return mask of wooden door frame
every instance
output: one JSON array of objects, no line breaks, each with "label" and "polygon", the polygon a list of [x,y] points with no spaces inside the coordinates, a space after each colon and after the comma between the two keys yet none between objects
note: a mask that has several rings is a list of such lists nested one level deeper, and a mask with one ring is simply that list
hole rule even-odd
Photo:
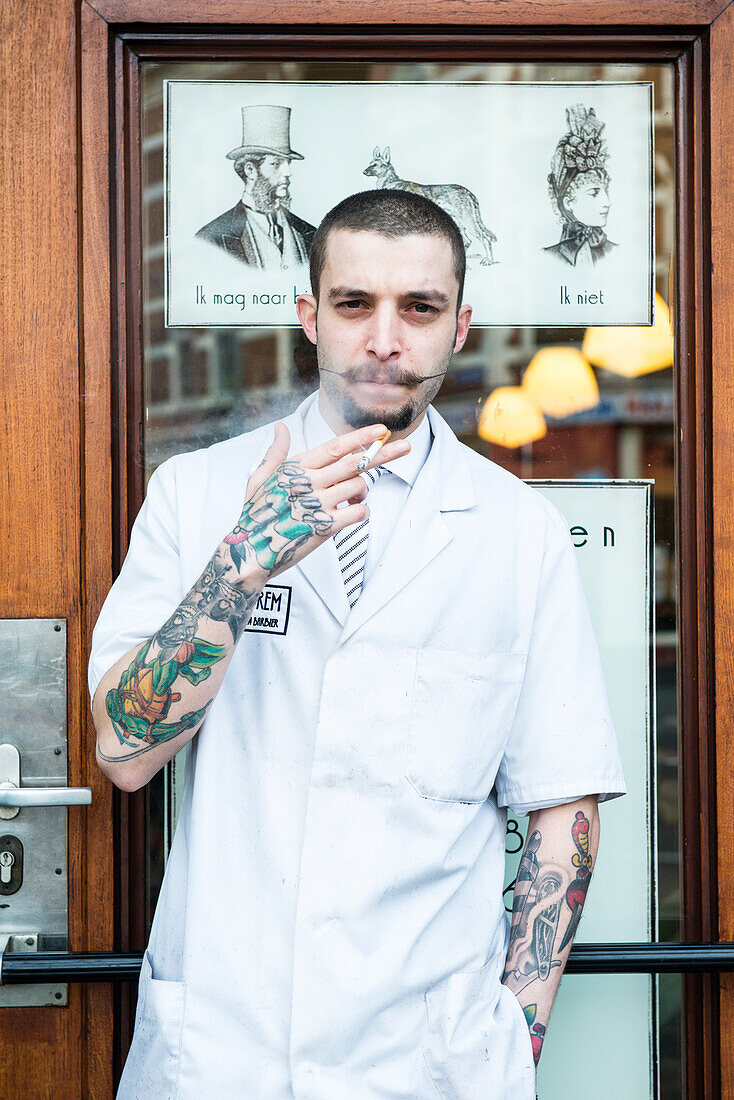
[{"label": "wooden door frame", "polygon": [[[68,913],[70,950],[99,951],[111,945],[113,905],[105,905],[114,861],[110,842],[113,794],[98,768],[86,715],[85,657],[87,637],[84,603],[83,389],[80,384],[79,219],[78,136],[78,11],[75,0],[9,0],[2,8],[0,109],[2,113],[3,210],[0,216],[0,288],[4,310],[0,336],[2,351],[3,451],[0,520],[0,614],[5,618],[62,618],[67,622],[67,721],[69,785],[92,788],[92,805],[68,810]],[[110,986],[69,985],[67,1007],[4,1008],[0,1013],[0,1095],[103,1098],[112,1095]],[[13,739],[13,729],[3,729],[4,738]]]},{"label": "wooden door frame", "polygon": [[[125,548],[130,522],[139,498],[141,451],[132,410],[139,406],[141,290],[136,226],[139,222],[138,149],[124,122],[138,111],[135,65],[140,58],[239,56],[256,46],[258,57],[285,50],[291,56],[371,56],[396,57],[405,43],[424,56],[443,57],[455,49],[485,59],[670,60],[675,66],[680,158],[677,171],[679,246],[676,258],[679,435],[680,651],[686,658],[686,676],[679,675],[682,890],[685,940],[734,940],[734,791],[714,779],[734,764],[734,655],[734,581],[731,564],[734,497],[728,424],[734,405],[734,283],[730,258],[734,220],[734,145],[730,121],[734,116],[734,6],[726,0],[647,0],[636,5],[608,0],[506,0],[501,5],[476,0],[377,0],[366,10],[343,0],[281,0],[277,11],[250,0],[81,0],[79,11],[80,74],[82,323],[84,418],[84,529],[87,623],[93,624]],[[687,1013],[688,1097],[734,1096],[734,979],[717,977],[686,978],[686,1000],[703,1011],[703,1028]],[[132,885],[143,842],[139,796],[118,796],[115,942],[103,945],[121,950],[142,947]]]}]

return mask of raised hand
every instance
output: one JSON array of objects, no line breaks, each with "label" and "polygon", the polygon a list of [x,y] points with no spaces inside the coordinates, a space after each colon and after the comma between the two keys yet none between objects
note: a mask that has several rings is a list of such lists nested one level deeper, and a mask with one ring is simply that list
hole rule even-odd
[{"label": "raised hand", "polygon": [[[94,716],[98,734],[97,758],[106,773],[125,790],[135,790],[197,732],[221,684],[234,649],[268,579],[304,557],[338,531],[367,517],[366,484],[356,468],[367,447],[387,432],[383,425],[374,425],[336,437],[309,452],[288,458],[289,432],[279,423],[265,458],[248,482],[245,500],[237,526],[219,544],[200,577],[167,620],[153,636],[121,658],[102,679],[94,700]],[[399,457],[410,449],[408,441],[388,442],[366,468]]]},{"label": "raised hand", "polygon": [[[358,463],[366,448],[386,433],[385,425],[377,424],[341,435],[310,451],[288,458],[289,432],[280,422],[262,464],[249,480],[242,512],[237,525],[224,539],[239,575],[258,576],[261,584],[303,558],[340,530],[365,518],[369,510],[363,502],[367,492],[366,480],[358,475]],[[407,453],[411,447],[406,439],[384,444],[368,467],[385,463]]]}]

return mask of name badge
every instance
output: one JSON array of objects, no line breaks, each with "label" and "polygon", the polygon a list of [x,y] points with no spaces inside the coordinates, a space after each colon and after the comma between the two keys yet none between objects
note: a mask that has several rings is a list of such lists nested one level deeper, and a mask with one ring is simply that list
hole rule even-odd
[{"label": "name badge", "polygon": [[292,590],[291,586],[266,585],[260,593],[255,609],[245,630],[251,632],[255,632],[285,635],[287,630],[290,608]]}]

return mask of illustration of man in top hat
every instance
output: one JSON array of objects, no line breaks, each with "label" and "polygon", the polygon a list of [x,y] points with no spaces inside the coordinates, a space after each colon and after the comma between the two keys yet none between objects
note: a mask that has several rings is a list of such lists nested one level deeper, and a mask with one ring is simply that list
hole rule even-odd
[{"label": "illustration of man in top hat", "polygon": [[196,237],[212,243],[248,265],[267,270],[285,270],[307,264],[315,227],[290,212],[290,189],[291,161],[305,159],[290,147],[290,108],[276,105],[255,105],[242,108],[243,144],[226,154],[244,185],[243,198],[232,208],[199,229]]}]

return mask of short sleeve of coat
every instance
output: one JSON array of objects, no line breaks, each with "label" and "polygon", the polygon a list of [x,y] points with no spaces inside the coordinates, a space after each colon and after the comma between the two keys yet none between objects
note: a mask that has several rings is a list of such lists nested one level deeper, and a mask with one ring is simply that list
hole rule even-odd
[{"label": "short sleeve of coat", "polygon": [[133,526],[128,552],[121,570],[106,599],[94,629],[88,675],[89,688],[92,699],[102,677],[124,654],[156,632],[179,604],[184,594],[178,544],[175,467],[175,460],[169,460],[155,471],[150,480],[145,500]]},{"label": "short sleeve of coat", "polygon": [[566,802],[597,793],[602,801],[626,793],[618,745],[610,713],[600,657],[583,588],[574,546],[561,514],[551,510],[523,681],[516,713],[496,781],[497,803],[520,815],[537,808]]}]

